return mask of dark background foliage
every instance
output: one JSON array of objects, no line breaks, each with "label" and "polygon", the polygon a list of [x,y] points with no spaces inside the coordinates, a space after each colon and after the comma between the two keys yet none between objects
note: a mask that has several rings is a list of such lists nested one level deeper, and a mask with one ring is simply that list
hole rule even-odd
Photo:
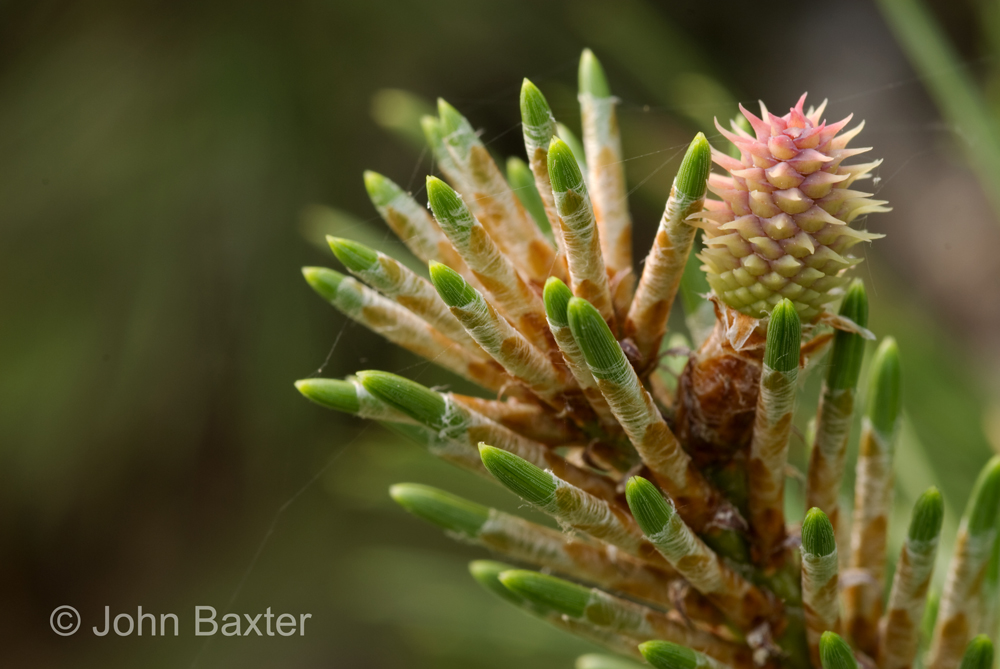
[{"label": "dark background foliage", "polygon": [[[898,472],[901,504],[935,480],[944,487],[953,524],[996,427],[1000,347],[1000,228],[961,153],[964,129],[944,122],[874,6],[867,3],[689,2],[385,2],[58,2],[0,3],[0,634],[0,665],[12,667],[566,667],[585,646],[518,615],[476,588],[463,565],[479,552],[456,545],[391,505],[386,486],[401,479],[439,484],[484,501],[510,502],[374,427],[323,411],[299,398],[291,383],[318,370],[338,377],[369,366],[419,376],[427,384],[451,379],[363,331],[317,300],[298,274],[302,264],[337,265],[331,255],[307,240],[320,226],[388,241],[362,187],[361,170],[374,168],[419,191],[430,160],[377,126],[369,110],[379,88],[405,88],[430,100],[441,94],[467,114],[499,156],[521,155],[516,94],[524,75],[546,90],[558,116],[575,127],[575,67],[581,48],[594,47],[622,101],[621,118],[633,200],[639,250],[651,239],[682,145],[715,114],[727,119],[737,111],[729,100],[766,100],[773,111],[791,106],[802,91],[830,99],[829,118],[853,113],[869,122],[861,142],[885,159],[876,187],[896,210],[871,218],[871,229],[890,235],[873,246],[861,271],[873,296],[873,330],[898,336],[905,357],[907,426]],[[196,639],[192,629],[195,604],[240,612],[313,613],[304,638]],[[936,17],[962,52],[961,69],[993,96],[997,64],[979,2],[936,2]],[[115,613],[176,612],[183,624],[179,638],[93,636],[107,605]],[[49,611],[64,603],[80,609],[85,625],[75,637],[59,638],[48,629]],[[345,213],[303,227],[301,213],[315,202]]]}]

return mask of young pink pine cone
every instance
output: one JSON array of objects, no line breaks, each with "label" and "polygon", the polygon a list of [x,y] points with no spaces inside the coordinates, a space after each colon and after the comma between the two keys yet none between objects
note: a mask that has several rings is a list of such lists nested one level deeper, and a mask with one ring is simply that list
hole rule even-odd
[{"label": "young pink pine cone", "polygon": [[763,317],[783,298],[791,299],[804,323],[812,321],[850,279],[843,274],[862,260],[845,255],[855,244],[883,236],[851,228],[850,223],[863,214],[888,211],[885,201],[870,199],[872,194],[849,189],[855,180],[866,177],[882,160],[847,167],[841,162],[870,148],[847,149],[848,142],[862,130],[863,123],[837,136],[852,117],[830,125],[820,121],[826,103],[804,113],[805,93],[785,116],[774,116],[761,104],[762,119],[739,106],[755,133],[755,138],[733,123],[733,133],[716,124],[720,132],[740,149],[740,160],[713,149],[713,160],[728,171],[730,176],[710,175],[709,188],[721,201],[708,200],[700,217],[705,233],[705,248],[699,255],[714,293],[728,306],[753,317]]}]

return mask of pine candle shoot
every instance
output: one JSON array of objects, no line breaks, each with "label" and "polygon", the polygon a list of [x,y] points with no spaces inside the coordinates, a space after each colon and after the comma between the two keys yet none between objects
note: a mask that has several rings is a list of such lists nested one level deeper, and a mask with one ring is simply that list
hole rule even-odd
[{"label": "pine candle shoot", "polygon": [[[377,422],[435,456],[493,483],[558,523],[559,530],[417,483],[394,484],[388,493],[406,512],[507,562],[476,560],[469,573],[487,591],[545,623],[607,649],[578,659],[580,669],[714,669],[909,669],[986,669],[993,666],[993,643],[1000,614],[998,535],[1000,456],[986,463],[970,495],[940,594],[932,587],[944,512],[941,493],[933,486],[917,499],[898,555],[889,555],[894,455],[904,407],[901,353],[892,337],[882,337],[864,375],[869,296],[851,270],[863,260],[857,249],[881,236],[864,228],[869,216],[890,210],[862,187],[881,161],[855,162],[867,149],[850,146],[864,124],[826,120],[826,103],[808,107],[804,95],[783,114],[734,108],[717,130],[733,146],[715,147],[699,132],[686,147],[659,220],[635,220],[629,210],[616,98],[598,56],[586,49],[579,67],[580,140],[555,115],[540,87],[525,78],[510,113],[520,117],[525,154],[494,160],[471,119],[444,100],[421,124],[440,176],[427,175],[426,204],[378,172],[364,172],[364,187],[387,226],[428,268],[428,281],[393,258],[350,239],[329,238],[333,254],[350,276],[322,266],[302,270],[311,289],[346,317],[481,389],[477,395],[432,388],[387,371],[365,369],[343,379],[308,378],[295,383],[301,394],[318,406]],[[789,451],[802,413],[815,415],[803,510],[785,497]],[[818,405],[804,406],[799,386],[808,362],[821,355],[823,375]],[[860,441],[852,515],[840,509],[851,438]],[[699,303],[714,310],[714,327],[667,332],[673,310],[708,316]],[[682,278],[698,264],[709,287],[708,304],[681,290]],[[656,232],[638,267],[632,254],[633,225]],[[665,341],[685,343],[691,354],[679,358]],[[677,380],[666,384],[660,370],[667,367]],[[800,526],[787,522],[808,509]]]}]

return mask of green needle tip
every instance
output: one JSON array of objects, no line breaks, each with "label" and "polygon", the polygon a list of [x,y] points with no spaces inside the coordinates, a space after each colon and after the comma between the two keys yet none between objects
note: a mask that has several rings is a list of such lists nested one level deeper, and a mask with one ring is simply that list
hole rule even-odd
[{"label": "green needle tip", "polygon": [[578,165],[582,173],[586,173],[587,169],[585,159],[585,150],[582,143],[573,131],[563,124],[556,122],[556,133],[570,148],[575,156],[577,157]]},{"label": "green needle tip", "polygon": [[[854,389],[857,384],[864,355],[865,341],[862,335],[836,330],[830,358],[830,365],[826,383],[833,390]],[[840,315],[850,319],[862,327],[866,327],[868,319],[868,299],[864,284],[860,279],[855,279],[847,290],[839,311]]]},{"label": "green needle tip", "polygon": [[643,532],[647,536],[656,534],[662,531],[672,518],[675,512],[672,506],[651,482],[639,476],[633,476],[626,484],[626,497],[629,508]]},{"label": "green needle tip", "polygon": [[383,207],[388,205],[397,197],[402,193],[402,189],[390,179],[374,171],[369,170],[364,172],[364,180],[365,186],[371,200],[376,207]]},{"label": "green needle tip", "polygon": [[[532,172],[527,163],[515,156],[510,156],[506,164],[507,178],[511,188],[522,205],[530,214],[543,233],[548,234],[552,229],[546,213],[544,203],[540,195]],[[548,143],[548,137],[544,142]]]},{"label": "green needle tip", "polygon": [[821,662],[823,669],[857,669],[857,663],[850,647],[840,636],[833,632],[827,631],[822,634],[819,647]]},{"label": "green needle tip", "polygon": [[508,589],[539,607],[555,611],[579,619],[584,616],[591,594],[589,589],[555,577],[528,570],[510,570],[499,574],[499,581]]},{"label": "green needle tip", "polygon": [[348,381],[336,379],[313,378],[296,381],[295,386],[302,395],[311,401],[321,406],[345,413],[356,414],[360,409],[360,404],[357,397],[357,390],[354,384]]},{"label": "green needle tip", "polygon": [[311,287],[322,297],[328,301],[332,301],[336,299],[337,293],[341,282],[346,278],[343,274],[327,268],[317,267],[304,267],[302,270],[303,275]]},{"label": "green needle tip", "polygon": [[556,326],[565,327],[569,325],[568,314],[569,301],[573,298],[573,294],[566,284],[556,277],[549,277],[544,285],[543,300],[548,320]]},{"label": "green needle tip", "polygon": [[357,373],[357,378],[366,390],[380,400],[424,425],[438,429],[445,428],[444,419],[447,408],[445,400],[440,394],[413,381],[391,373],[382,371],[363,371]]},{"label": "green needle tip", "polygon": [[970,497],[966,513],[968,532],[973,535],[979,535],[995,527],[1000,506],[1000,455],[993,457],[979,474]]},{"label": "green needle tip", "polygon": [[428,144],[432,147],[438,146],[442,140],[442,131],[440,119],[432,115],[422,116],[420,120],[422,130]]},{"label": "green needle tip", "polygon": [[327,236],[327,240],[334,254],[347,269],[353,272],[363,272],[371,268],[378,261],[378,253],[374,250],[357,242],[332,236]]},{"label": "green needle tip", "polygon": [[583,94],[589,94],[597,98],[607,98],[612,96],[603,68],[591,49],[584,49],[581,56],[579,67],[579,92]]},{"label": "green needle tip", "polygon": [[994,652],[993,645],[988,636],[984,634],[980,634],[970,641],[963,656],[959,669],[990,669],[993,665],[993,660]]},{"label": "green needle tip", "polygon": [[771,369],[781,372],[789,372],[798,369],[801,337],[801,326],[800,319],[792,302],[785,298],[775,306],[771,314],[766,337],[765,358],[765,364]]},{"label": "green needle tip", "polygon": [[704,134],[699,132],[689,146],[680,166],[675,182],[675,189],[685,200],[694,201],[704,198],[707,187],[707,181],[711,165],[711,148]]},{"label": "green needle tip", "polygon": [[890,435],[895,428],[901,409],[901,378],[898,346],[892,337],[886,337],[879,346],[874,356],[869,375],[869,391],[867,407],[867,414],[873,426],[883,435]]},{"label": "green needle tip", "polygon": [[656,669],[695,669],[698,665],[698,654],[694,650],[678,644],[665,641],[649,641],[639,645],[639,649],[645,660]]},{"label": "green needle tip", "polygon": [[538,130],[535,134],[544,134],[551,136],[554,130],[554,119],[549,104],[540,90],[530,81],[530,80],[524,78],[520,94],[520,109],[523,124]]},{"label": "green needle tip", "polygon": [[410,513],[450,532],[454,532],[470,538],[475,538],[489,518],[490,508],[469,501],[441,490],[429,486],[410,483],[401,483],[390,487],[389,491],[391,498]]},{"label": "green needle tip", "polygon": [[813,507],[806,515],[803,521],[801,535],[802,547],[805,552],[821,557],[829,556],[837,550],[833,526],[826,514],[818,508]]},{"label": "green needle tip", "polygon": [[503,485],[523,499],[538,506],[543,506],[549,503],[552,499],[557,487],[555,480],[551,474],[507,451],[484,444],[479,444],[479,450],[482,461],[487,470]]},{"label": "green needle tip", "polygon": [[924,542],[936,539],[939,535],[942,527],[944,512],[942,495],[937,488],[932,486],[921,495],[914,506],[908,532],[908,540]]},{"label": "green needle tip", "polygon": [[867,327],[868,319],[868,301],[867,294],[864,283],[861,279],[854,279],[846,291],[839,310],[840,315],[850,319],[862,327]]},{"label": "green needle tip", "polygon": [[451,307],[463,307],[477,300],[479,294],[473,287],[469,285],[461,275],[445,265],[432,261],[429,266],[429,270],[431,281],[444,302]]},{"label": "green needle tip", "polygon": [[576,158],[568,145],[558,137],[553,137],[549,145],[548,156],[548,169],[553,191],[559,193],[579,188],[583,181],[583,177]]},{"label": "green needle tip", "polygon": [[443,99],[439,98],[437,102],[439,115],[441,124],[441,131],[445,137],[459,130],[464,129],[471,130],[471,127],[463,115],[454,107]]},{"label": "green needle tip", "polygon": [[623,360],[628,364],[621,347],[601,315],[594,306],[584,299],[575,297],[569,300],[567,311],[569,327],[589,366],[594,374],[603,378],[602,372],[593,370],[608,370],[612,372],[619,369]]},{"label": "green needle tip", "polygon": [[442,222],[452,222],[466,210],[465,206],[460,196],[445,182],[435,176],[427,176],[426,185],[429,203],[435,218]]},{"label": "green needle tip", "polygon": [[469,572],[479,584],[487,590],[501,598],[519,606],[525,604],[525,600],[504,586],[499,579],[500,574],[515,569],[512,565],[490,560],[477,560],[469,563]]}]

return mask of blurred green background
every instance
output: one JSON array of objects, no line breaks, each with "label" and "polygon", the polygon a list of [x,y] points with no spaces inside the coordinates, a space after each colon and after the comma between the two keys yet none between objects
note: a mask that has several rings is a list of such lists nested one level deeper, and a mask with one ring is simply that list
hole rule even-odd
[{"label": "blurred green background", "polygon": [[[407,89],[428,100],[443,95],[469,117],[499,158],[522,153],[516,100],[523,75],[545,90],[559,119],[578,129],[574,73],[580,49],[590,45],[604,62],[620,105],[638,250],[647,248],[677,165],[678,151],[696,131],[761,97],[779,114],[804,91],[829,100],[828,119],[853,114],[868,121],[860,142],[885,159],[874,188],[896,208],[870,220],[870,229],[889,235],[871,248],[861,269],[872,296],[872,330],[898,337],[903,352],[908,423],[896,466],[901,510],[932,482],[943,486],[953,530],[973,477],[1000,436],[1000,227],[985,192],[994,194],[980,154],[990,148],[967,103],[949,110],[949,85],[970,88],[992,124],[1000,96],[996,47],[1000,24],[992,3],[963,0],[932,5],[931,24],[957,48],[951,59],[911,65],[876,5],[868,3],[690,2],[349,2],[0,2],[0,665],[7,667],[568,667],[587,646],[512,611],[474,585],[464,565],[481,552],[454,543],[392,505],[385,492],[391,482],[417,480],[516,510],[510,498],[440,464],[375,426],[324,411],[299,398],[291,382],[319,370],[333,377],[375,367],[445,385],[454,380],[351,324],[317,299],[301,279],[299,266],[337,263],[309,238],[335,231],[394,246],[366,197],[360,172],[373,168],[416,190],[431,167],[429,159],[398,133],[382,129],[397,110],[380,89]],[[192,634],[195,605],[249,613],[312,613],[305,637],[204,640]],[[95,637],[89,626],[102,624],[105,606],[115,613],[175,612],[182,620],[180,637]],[[62,639],[48,628],[50,611],[70,603],[84,616],[81,633]]]}]

